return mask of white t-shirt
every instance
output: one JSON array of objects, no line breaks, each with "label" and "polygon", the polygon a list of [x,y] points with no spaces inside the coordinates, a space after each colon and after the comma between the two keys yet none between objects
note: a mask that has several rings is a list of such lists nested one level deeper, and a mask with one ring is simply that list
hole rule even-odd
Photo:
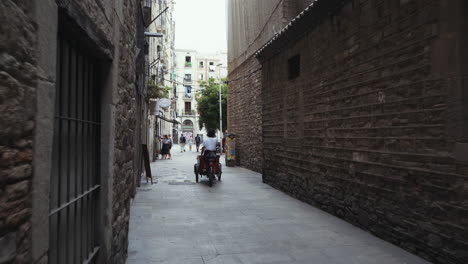
[{"label": "white t-shirt", "polygon": [[216,137],[207,137],[204,141],[203,143],[205,147],[205,149],[210,151],[214,151],[216,150],[216,146],[218,141],[217,141]]}]

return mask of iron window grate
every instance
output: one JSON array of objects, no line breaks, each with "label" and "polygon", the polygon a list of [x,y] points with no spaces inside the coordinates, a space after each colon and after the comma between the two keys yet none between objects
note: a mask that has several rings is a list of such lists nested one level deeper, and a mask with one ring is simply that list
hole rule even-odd
[{"label": "iron window grate", "polygon": [[99,196],[100,184],[99,180],[100,144],[100,91],[98,87],[98,63],[94,58],[80,42],[60,34],[58,40],[55,115],[53,161],[53,171],[51,176],[50,193],[50,228],[49,263],[93,263],[99,250],[99,244],[97,235]]}]

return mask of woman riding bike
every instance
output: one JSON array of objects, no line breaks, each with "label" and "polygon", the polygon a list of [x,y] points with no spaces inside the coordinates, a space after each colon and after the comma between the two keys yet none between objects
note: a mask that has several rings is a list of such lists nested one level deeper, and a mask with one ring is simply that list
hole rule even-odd
[{"label": "woman riding bike", "polygon": [[209,129],[207,134],[207,138],[203,142],[205,149],[203,154],[205,158],[207,158],[213,155],[216,156],[216,149],[218,142],[215,133],[214,129]]},{"label": "woman riding bike", "polygon": [[197,157],[197,162],[194,166],[194,170],[196,178],[197,183],[199,179],[199,175],[206,175],[208,178],[208,184],[210,187],[212,186],[216,176],[217,176],[219,182],[221,180],[222,168],[219,162],[219,157],[216,152],[216,147],[217,149],[218,142],[216,138],[215,131],[212,129],[208,129],[207,137],[204,141],[201,155]]}]

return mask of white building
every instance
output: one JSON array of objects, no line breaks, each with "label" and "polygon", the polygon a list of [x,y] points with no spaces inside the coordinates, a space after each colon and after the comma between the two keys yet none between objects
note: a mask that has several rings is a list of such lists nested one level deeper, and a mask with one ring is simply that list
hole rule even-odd
[{"label": "white building", "polygon": [[227,76],[227,52],[218,52],[213,54],[201,53],[194,50],[175,49],[176,73],[176,107],[177,121],[181,122],[178,128],[178,134],[182,133],[189,137],[194,137],[198,134],[202,135],[206,135],[206,129],[200,130],[198,122],[199,118],[197,111],[197,103],[195,99],[195,94],[201,89],[200,82],[207,81],[211,78],[218,80]]}]

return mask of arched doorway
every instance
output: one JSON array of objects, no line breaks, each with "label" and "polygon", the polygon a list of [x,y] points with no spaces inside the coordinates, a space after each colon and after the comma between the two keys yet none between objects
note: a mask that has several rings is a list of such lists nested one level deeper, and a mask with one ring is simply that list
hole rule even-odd
[{"label": "arched doorway", "polygon": [[184,122],[183,120],[182,129],[182,134],[188,139],[193,137],[193,127],[194,129],[193,122],[191,120],[187,119]]}]

